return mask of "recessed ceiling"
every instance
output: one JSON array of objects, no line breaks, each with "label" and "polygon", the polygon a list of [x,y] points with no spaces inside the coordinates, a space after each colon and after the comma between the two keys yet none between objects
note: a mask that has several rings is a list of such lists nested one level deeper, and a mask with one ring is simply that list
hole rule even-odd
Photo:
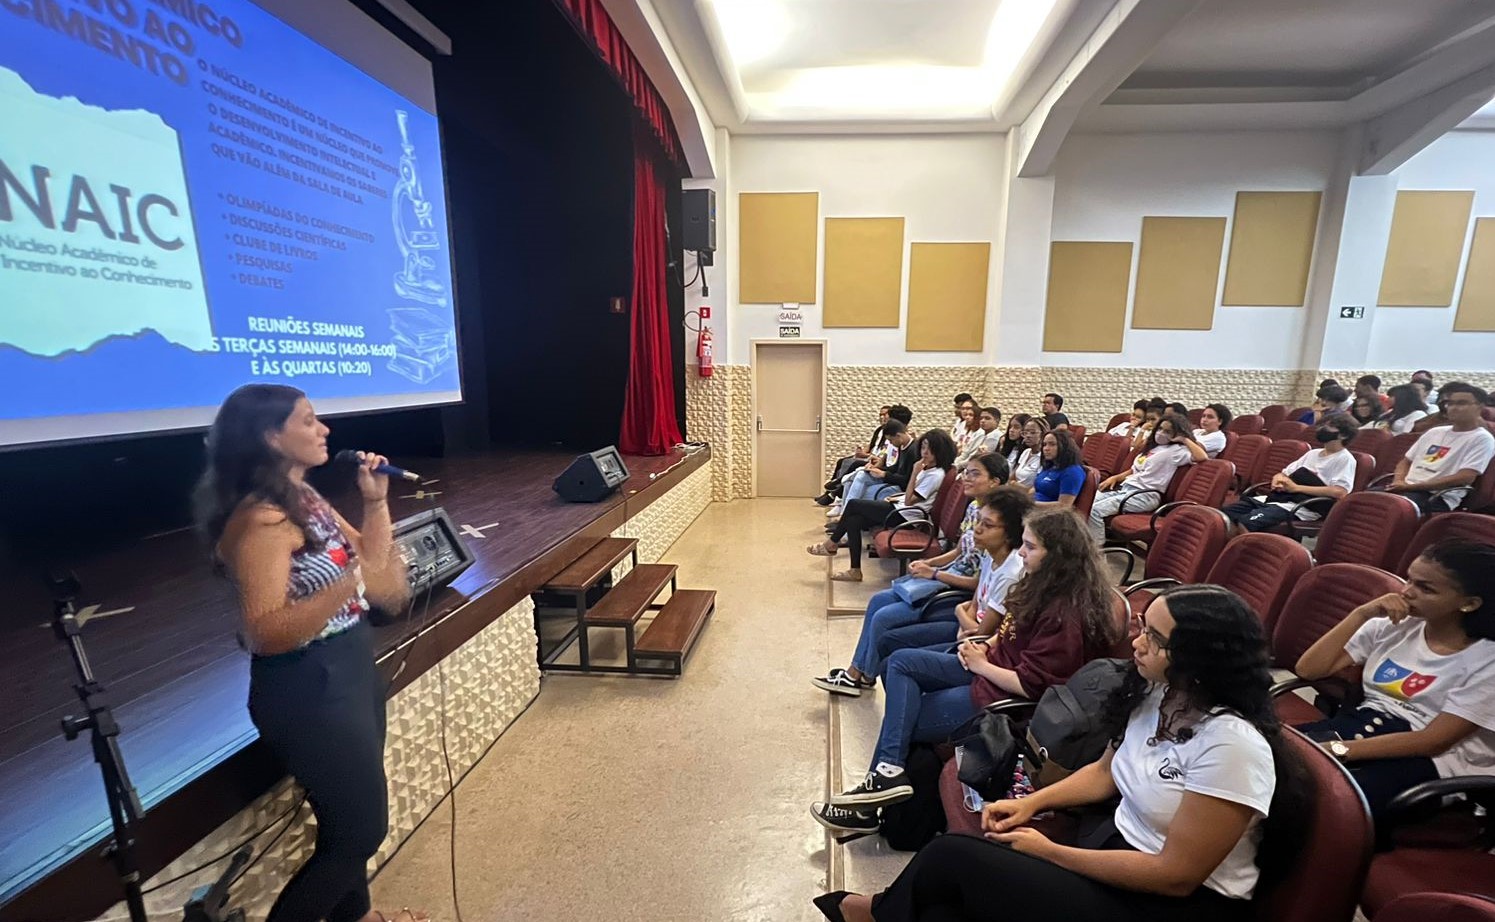
[{"label": "recessed ceiling", "polygon": [[1074,3],[1061,0],[698,0],[697,4],[715,40],[717,59],[749,122],[994,120],[994,107],[1026,74]]},{"label": "recessed ceiling", "polygon": [[1401,69],[1455,35],[1490,18],[1491,4],[1482,0],[1206,0],[1162,40],[1145,61],[1122,85],[1123,90],[1137,89],[1310,87],[1338,90],[1331,96],[1342,99]]}]

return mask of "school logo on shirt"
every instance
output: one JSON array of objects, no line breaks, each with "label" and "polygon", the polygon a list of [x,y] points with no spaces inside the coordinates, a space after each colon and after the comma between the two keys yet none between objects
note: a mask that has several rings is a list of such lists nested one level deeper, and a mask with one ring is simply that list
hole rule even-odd
[{"label": "school logo on shirt", "polygon": [[1451,446],[1430,445],[1426,451],[1422,459],[1423,463],[1428,464],[1433,464],[1441,460],[1448,455],[1451,450]]},{"label": "school logo on shirt", "polygon": [[1402,701],[1408,701],[1414,696],[1427,688],[1436,681],[1436,676],[1425,675],[1406,668],[1388,658],[1377,668],[1372,678],[1372,685],[1385,694]]}]

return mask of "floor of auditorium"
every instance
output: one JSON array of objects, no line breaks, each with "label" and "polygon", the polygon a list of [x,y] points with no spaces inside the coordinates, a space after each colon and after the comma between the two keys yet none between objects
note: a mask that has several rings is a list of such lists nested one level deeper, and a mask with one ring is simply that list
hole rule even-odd
[{"label": "floor of auditorium", "polygon": [[[679,681],[547,675],[538,699],[456,788],[456,855],[462,915],[469,922],[498,919],[713,920],[812,920],[820,918],[809,900],[827,889],[877,889],[893,877],[909,856],[888,851],[877,837],[834,846],[807,812],[811,801],[824,798],[831,766],[848,778],[864,771],[881,707],[873,698],[832,700],[807,680],[850,657],[860,619],[826,619],[825,562],[808,557],[803,548],[822,532],[823,514],[806,500],[763,499],[710,505],[663,559],[680,566],[680,586],[716,588],[717,611]],[[453,920],[448,866],[451,810],[443,803],[385,867],[373,883],[376,907],[426,907],[439,922]]]}]

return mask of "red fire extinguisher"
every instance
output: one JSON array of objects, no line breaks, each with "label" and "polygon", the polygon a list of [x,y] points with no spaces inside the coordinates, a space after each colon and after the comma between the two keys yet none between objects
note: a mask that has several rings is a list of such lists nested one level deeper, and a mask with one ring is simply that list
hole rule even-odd
[{"label": "red fire extinguisher", "polygon": [[698,370],[701,377],[711,377],[713,373],[713,355],[712,334],[710,328],[703,325],[699,333],[697,347]]}]

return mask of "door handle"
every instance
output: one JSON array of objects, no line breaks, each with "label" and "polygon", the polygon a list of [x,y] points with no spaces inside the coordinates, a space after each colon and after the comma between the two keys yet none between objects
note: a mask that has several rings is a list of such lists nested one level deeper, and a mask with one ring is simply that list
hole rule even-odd
[{"label": "door handle", "polygon": [[814,431],[818,433],[821,431],[822,423],[822,419],[820,415],[817,415],[815,422],[815,426]]},{"label": "door handle", "polygon": [[756,430],[760,432],[764,430],[762,417],[760,415],[756,417]]}]

